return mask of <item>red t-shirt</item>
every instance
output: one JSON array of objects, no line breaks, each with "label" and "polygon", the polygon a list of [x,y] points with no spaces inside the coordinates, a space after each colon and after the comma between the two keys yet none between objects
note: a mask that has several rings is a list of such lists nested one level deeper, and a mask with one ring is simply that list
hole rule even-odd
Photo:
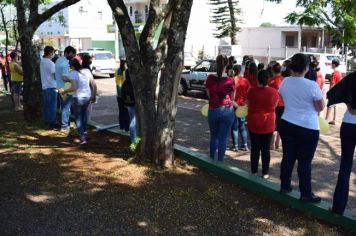
[{"label": "red t-shirt", "polygon": [[335,85],[339,82],[341,81],[342,77],[342,75],[340,71],[336,70],[333,71],[335,72],[333,72],[331,77],[330,82],[331,85]]},{"label": "red t-shirt", "polygon": [[318,71],[317,74],[316,82],[319,86],[321,90],[322,90],[325,83],[325,81],[320,71]]},{"label": "red t-shirt", "polygon": [[262,134],[266,134],[274,132],[275,128],[275,106],[279,98],[279,95],[276,89],[269,87],[262,88],[260,87],[256,87],[254,88],[250,88],[247,94],[248,106],[248,113],[247,118],[248,122],[247,125],[249,130],[253,133]]},{"label": "red t-shirt", "polygon": [[245,105],[247,93],[250,87],[250,83],[249,82],[246,78],[238,76],[234,78],[236,91],[235,100],[238,105],[241,106]]},{"label": "red t-shirt", "polygon": [[257,87],[257,77],[251,74],[247,74],[247,76],[245,78],[249,81],[251,89],[253,87]]},{"label": "red t-shirt", "polygon": [[235,89],[234,82],[233,78],[229,77],[224,77],[220,79],[215,75],[209,75],[206,82],[206,89],[208,89],[210,94],[209,103],[209,107],[210,109],[214,109],[223,106],[230,105],[232,104],[232,100],[230,96],[232,91]]},{"label": "red t-shirt", "polygon": [[[279,89],[284,78],[284,77],[280,75],[276,75],[272,77],[268,82],[268,86],[273,88],[277,90],[277,93]],[[283,107],[284,105],[284,104],[281,96],[279,95],[278,105],[276,106]]]}]

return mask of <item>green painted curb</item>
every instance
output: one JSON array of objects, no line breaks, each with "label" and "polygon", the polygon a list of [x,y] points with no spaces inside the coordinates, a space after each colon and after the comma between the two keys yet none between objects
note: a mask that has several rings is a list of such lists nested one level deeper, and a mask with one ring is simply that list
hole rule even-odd
[{"label": "green painted curb", "polygon": [[279,202],[285,205],[307,213],[317,218],[351,231],[356,232],[356,213],[348,210],[346,210],[343,216],[337,215],[328,210],[331,206],[330,202],[322,201],[321,203],[317,204],[304,203],[299,200],[299,192],[294,190],[289,194],[281,194],[279,191],[280,187],[279,184],[274,183],[255,176],[246,171],[240,169],[223,163],[214,162],[209,158],[207,156],[197,152],[192,151],[189,149],[179,145],[175,145],[175,153],[177,156],[198,167],[216,175],[224,178],[228,180],[252,191],[263,195]]}]

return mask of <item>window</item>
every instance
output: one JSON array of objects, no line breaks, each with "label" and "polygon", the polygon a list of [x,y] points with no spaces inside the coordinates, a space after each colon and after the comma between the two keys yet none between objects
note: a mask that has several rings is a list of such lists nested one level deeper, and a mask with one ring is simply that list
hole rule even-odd
[{"label": "window", "polygon": [[132,16],[133,10],[132,6],[130,6],[129,11],[130,16]]},{"label": "window", "polygon": [[317,47],[317,37],[315,36],[313,36],[311,40],[311,47],[315,47],[313,48]]},{"label": "window", "polygon": [[194,71],[208,72],[209,71],[213,68],[210,67],[212,67],[212,63],[209,61],[202,61],[201,63],[194,68]]},{"label": "window", "polygon": [[286,38],[286,46],[289,47],[294,47],[295,45],[295,37],[291,35],[287,35]]}]

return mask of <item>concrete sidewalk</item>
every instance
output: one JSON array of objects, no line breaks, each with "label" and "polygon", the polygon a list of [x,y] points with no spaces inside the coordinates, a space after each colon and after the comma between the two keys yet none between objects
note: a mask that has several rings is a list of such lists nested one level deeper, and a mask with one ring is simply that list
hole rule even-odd
[{"label": "concrete sidewalk", "polygon": [[[337,125],[331,127],[330,132],[326,135],[321,135],[318,147],[313,162],[313,167],[312,176],[314,193],[320,196],[325,200],[332,202],[333,192],[336,184],[340,161],[340,145],[339,132],[342,116],[345,110],[345,106],[340,104],[338,112],[339,116],[337,121]],[[175,139],[176,143],[201,153],[208,154],[209,150],[209,138],[210,134],[207,119],[201,115],[200,110],[207,102],[198,91],[196,94],[190,93],[188,97],[179,97],[178,110],[176,122]],[[106,124],[118,123],[118,109],[116,99],[114,81],[111,79],[96,80],[101,95],[98,102],[94,107],[93,111],[92,120],[99,123]],[[233,152],[228,150],[226,153],[226,158],[225,162],[249,171],[250,169],[249,152]],[[271,151],[270,180],[279,184],[280,163],[282,156],[281,150]],[[350,191],[348,205],[348,209],[356,211],[356,168],[354,164],[350,181]],[[297,190],[298,186],[298,180],[296,170],[296,165],[293,175],[293,185]]]}]

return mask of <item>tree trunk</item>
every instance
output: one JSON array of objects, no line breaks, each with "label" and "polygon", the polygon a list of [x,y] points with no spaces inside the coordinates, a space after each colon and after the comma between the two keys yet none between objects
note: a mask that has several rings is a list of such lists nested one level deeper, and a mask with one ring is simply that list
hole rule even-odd
[{"label": "tree trunk", "polygon": [[236,35],[235,35],[237,31],[236,21],[235,12],[232,0],[228,0],[228,4],[230,17],[231,28],[230,33],[231,45],[237,45],[238,41],[237,43]]},{"label": "tree trunk", "polygon": [[24,115],[24,119],[27,121],[36,121],[40,120],[41,116],[41,83],[38,69],[39,67],[39,58],[38,53],[34,46],[33,47],[32,38],[34,33],[30,31],[25,32],[21,32],[20,35],[21,35],[20,39],[21,51],[22,63],[24,78],[23,93]]}]

